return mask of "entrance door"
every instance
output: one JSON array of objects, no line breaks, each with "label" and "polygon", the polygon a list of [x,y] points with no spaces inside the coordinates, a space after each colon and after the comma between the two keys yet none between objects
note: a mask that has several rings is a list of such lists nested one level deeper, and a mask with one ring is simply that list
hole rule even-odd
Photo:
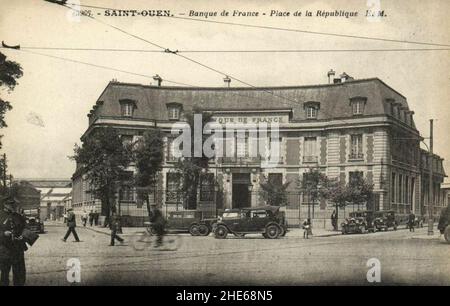
[{"label": "entrance door", "polygon": [[251,195],[248,189],[250,182],[250,173],[236,173],[232,175],[232,208],[242,208],[251,206]]}]

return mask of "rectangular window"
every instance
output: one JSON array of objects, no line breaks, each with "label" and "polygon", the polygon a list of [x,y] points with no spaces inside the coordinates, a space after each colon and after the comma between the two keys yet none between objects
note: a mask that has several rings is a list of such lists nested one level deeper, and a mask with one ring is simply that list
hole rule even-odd
[{"label": "rectangular window", "polygon": [[281,187],[283,183],[283,177],[282,173],[269,173],[268,175],[268,179],[269,183],[275,186]]},{"label": "rectangular window", "polygon": [[174,144],[174,139],[176,139],[172,137],[168,137],[167,140],[167,162],[172,162],[177,160],[174,153],[175,149]]},{"label": "rectangular window", "polygon": [[180,200],[180,195],[178,191],[180,187],[180,177],[178,173],[167,173],[166,178],[166,202],[175,203],[179,202]]},{"label": "rectangular window", "polygon": [[121,104],[121,110],[122,116],[131,117],[133,116],[134,106],[134,104],[130,102],[126,102]]},{"label": "rectangular window", "polygon": [[402,199],[403,185],[403,177],[400,173],[399,175],[398,182],[398,190],[397,201],[398,203],[402,203]]},{"label": "rectangular window", "polygon": [[179,120],[180,116],[180,111],[179,107],[170,107],[168,111],[169,111],[169,120]]},{"label": "rectangular window", "polygon": [[355,135],[351,135],[351,150],[350,159],[361,159],[363,158],[362,139],[362,134],[359,134]]},{"label": "rectangular window", "polygon": [[308,106],[307,108],[306,106],[306,117],[309,119],[316,119],[317,117],[317,108],[312,106]]},{"label": "rectangular window", "polygon": [[353,114],[356,115],[362,115],[364,111],[364,107],[365,103],[364,101],[353,101],[352,104]]},{"label": "rectangular window", "polygon": [[350,172],[349,173],[349,183],[350,185],[354,185],[361,181],[363,178],[363,172],[361,171],[352,171]]},{"label": "rectangular window", "polygon": [[237,137],[236,140],[236,153],[237,157],[247,157],[249,156],[248,147],[248,138],[246,137]]},{"label": "rectangular window", "polygon": [[200,200],[203,201],[214,201],[214,174],[212,173],[207,173],[201,177],[200,192]]},{"label": "rectangular window", "polygon": [[303,162],[317,162],[317,151],[316,153],[317,147],[317,141],[316,137],[306,137],[304,140],[304,151]]}]

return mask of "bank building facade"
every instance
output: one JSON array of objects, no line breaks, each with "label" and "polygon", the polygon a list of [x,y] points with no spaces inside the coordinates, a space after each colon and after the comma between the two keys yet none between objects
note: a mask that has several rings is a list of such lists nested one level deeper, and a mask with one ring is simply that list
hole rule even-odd
[{"label": "bank building facade", "polygon": [[[317,169],[328,177],[348,182],[357,177],[363,177],[374,186],[374,197],[369,209],[378,210],[394,209],[400,217],[413,212],[418,216],[427,215],[430,158],[428,152],[420,149],[420,142],[424,139],[416,128],[414,121],[414,111],[410,109],[404,96],[378,78],[354,79],[344,73],[340,78],[331,78],[327,84],[303,86],[263,87],[190,87],[142,85],[111,81],[103,91],[88,115],[89,125],[81,139],[87,139],[96,128],[108,126],[118,130],[124,143],[135,141],[142,136],[145,130],[159,128],[165,132],[164,160],[151,201],[162,208],[163,213],[175,210],[193,209],[202,211],[207,215],[213,215],[228,208],[254,207],[264,205],[260,184],[268,180],[277,184],[290,183],[287,188],[287,205],[283,206],[290,225],[298,226],[300,221],[310,216],[317,226],[327,226],[335,204],[322,199],[312,204],[299,189],[298,184],[311,169]],[[222,143],[224,155],[213,158],[205,175],[210,175],[212,179],[202,181],[198,189],[197,203],[188,207],[182,203],[177,189],[179,177],[174,169],[177,159],[174,146],[175,137],[170,133],[174,124],[184,120],[184,114],[195,107],[211,112],[215,123],[258,126],[278,126],[278,134],[267,132],[267,136],[252,138],[250,130],[244,131],[238,138],[239,128],[232,134],[224,132],[223,137],[214,139],[215,143]],[[134,187],[126,183],[133,175],[134,167],[129,167],[124,173],[124,181],[117,193],[116,206],[128,225],[140,225],[146,219],[147,213],[146,205],[139,200]],[[75,211],[103,211],[99,200],[93,198],[83,168],[78,165],[73,177],[73,197],[72,204]],[[431,165],[433,169],[433,200],[434,212],[437,216],[444,202],[440,195],[440,185],[446,176],[439,155],[433,155]],[[280,157],[268,162],[267,149],[275,145]],[[341,217],[347,216],[349,211],[365,208],[350,206],[340,211]],[[255,154],[254,147],[266,148],[266,152],[259,151]]]}]

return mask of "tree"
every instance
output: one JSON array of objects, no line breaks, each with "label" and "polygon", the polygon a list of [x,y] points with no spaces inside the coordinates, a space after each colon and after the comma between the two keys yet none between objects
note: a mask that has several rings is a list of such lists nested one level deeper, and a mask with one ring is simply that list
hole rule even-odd
[{"label": "tree", "polygon": [[304,174],[303,179],[298,181],[298,186],[308,197],[308,217],[310,217],[310,202],[313,206],[313,210],[316,202],[321,199],[326,199],[327,195],[327,189],[326,187],[329,183],[327,176],[321,172],[318,168],[310,168],[309,171]]},{"label": "tree", "polygon": [[324,191],[323,193],[324,197],[335,204],[336,216],[336,224],[338,224],[338,218],[339,208],[344,208],[350,204],[357,204],[358,206],[362,204],[368,204],[372,200],[373,194],[373,184],[369,184],[365,179],[361,177],[356,177],[358,178],[347,184],[336,179],[332,180],[328,179],[323,189]]},{"label": "tree", "polygon": [[163,155],[163,133],[159,128],[154,130],[150,130],[145,132],[142,138],[135,143],[132,149],[132,154],[136,167],[136,173],[134,177],[134,182],[138,191],[138,196],[145,200],[147,209],[150,217],[150,209],[149,194],[155,192],[154,187],[156,184],[156,177],[162,166],[164,156]]},{"label": "tree", "polygon": [[[187,124],[189,125],[191,133],[191,149],[190,156],[184,156],[178,160],[176,167],[177,171],[180,175],[180,191],[183,198],[184,207],[188,209],[195,209],[197,202],[197,192],[203,176],[207,171],[210,159],[215,158],[206,156],[202,149],[202,155],[197,158],[194,154],[194,145],[195,141],[194,124],[194,119],[195,115],[202,115],[202,120],[201,125],[202,131],[206,124],[211,121],[212,113],[203,111],[200,107],[194,107],[193,110],[185,114]],[[208,137],[209,136],[202,133],[202,147]]]},{"label": "tree", "polygon": [[[19,63],[12,61],[7,60],[5,55],[0,52],[0,87],[4,90],[6,89],[8,93],[12,91],[18,83],[17,81],[23,74],[22,68]],[[5,113],[13,108],[10,102],[0,98],[0,128],[7,127],[5,119]]]},{"label": "tree", "polygon": [[107,223],[111,212],[115,209],[114,205],[115,195],[124,170],[129,165],[130,159],[129,150],[123,145],[122,140],[115,129],[108,127],[93,130],[91,135],[83,141],[82,146],[75,145],[73,159],[86,170],[86,177],[92,189],[91,190],[96,198],[101,199],[103,213],[105,214],[107,219],[104,223]]},{"label": "tree", "polygon": [[268,205],[279,206],[283,206],[287,205],[287,189],[291,182],[287,182],[281,185],[266,179],[264,182],[260,183],[261,189],[261,195],[263,199]]}]

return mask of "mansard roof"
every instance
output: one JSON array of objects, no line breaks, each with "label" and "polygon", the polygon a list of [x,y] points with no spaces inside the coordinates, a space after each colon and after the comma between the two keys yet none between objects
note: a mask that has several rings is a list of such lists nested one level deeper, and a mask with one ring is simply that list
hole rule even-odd
[{"label": "mansard roof", "polygon": [[135,101],[137,107],[133,116],[134,119],[154,120],[163,121],[168,120],[167,103],[181,103],[185,112],[196,106],[211,110],[265,110],[292,109],[292,121],[298,121],[307,120],[303,103],[312,101],[321,103],[317,119],[324,120],[353,117],[352,110],[349,102],[353,98],[367,98],[363,115],[391,115],[391,103],[398,104],[405,110],[409,110],[406,98],[401,94],[377,78],[364,79],[347,81],[343,83],[302,86],[254,87],[199,87],[155,86],[129,83],[111,82],[107,85],[90,114],[90,124],[97,117],[120,117],[120,101],[128,99]]}]

